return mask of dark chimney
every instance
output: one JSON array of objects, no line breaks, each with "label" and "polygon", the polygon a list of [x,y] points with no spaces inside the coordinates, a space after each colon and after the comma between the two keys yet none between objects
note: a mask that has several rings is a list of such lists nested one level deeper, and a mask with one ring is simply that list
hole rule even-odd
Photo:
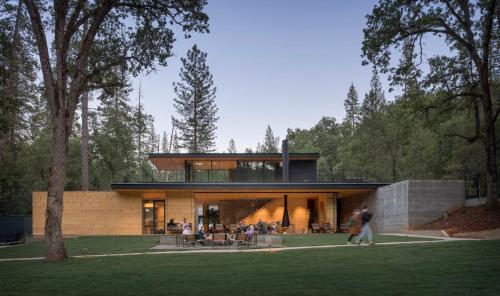
[{"label": "dark chimney", "polygon": [[282,168],[283,172],[282,174],[283,178],[283,182],[285,182],[285,183],[289,182],[289,163],[288,144],[288,140],[286,139],[282,141]]}]

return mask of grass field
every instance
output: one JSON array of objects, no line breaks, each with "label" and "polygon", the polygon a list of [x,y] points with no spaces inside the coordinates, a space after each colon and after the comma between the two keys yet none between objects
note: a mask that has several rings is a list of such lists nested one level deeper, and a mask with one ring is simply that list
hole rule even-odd
[{"label": "grass field", "polygon": [[[116,253],[143,252],[150,251],[149,249],[159,243],[159,237],[155,235],[150,236],[105,236],[66,238],[65,245],[69,256],[78,255]],[[347,234],[325,234],[299,235],[289,234],[284,237],[284,242],[285,246],[310,246],[340,244],[345,244],[348,236]],[[44,249],[43,241],[38,240],[15,246],[0,248],[0,258],[41,257],[44,255],[43,247]],[[419,238],[391,236],[376,236],[377,242],[392,242],[407,241],[430,240]]]},{"label": "grass field", "polygon": [[0,294],[5,295],[196,295],[356,295],[498,295],[500,288],[500,240],[492,241],[460,241],[423,244],[362,247],[354,247],[261,253],[145,255],[121,257],[70,259],[64,262],[24,261],[20,262],[0,262]]}]

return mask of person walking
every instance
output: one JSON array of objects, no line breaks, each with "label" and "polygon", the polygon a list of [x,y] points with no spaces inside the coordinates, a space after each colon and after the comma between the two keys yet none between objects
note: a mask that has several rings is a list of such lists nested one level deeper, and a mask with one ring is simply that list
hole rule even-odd
[{"label": "person walking", "polygon": [[360,232],[361,226],[361,221],[360,210],[358,209],[354,209],[352,214],[348,222],[349,231],[350,235],[348,239],[347,244],[353,244],[352,241],[353,237],[358,236]]},{"label": "person walking", "polygon": [[360,245],[361,240],[366,236],[368,236],[368,240],[370,245],[374,245],[373,238],[373,236],[369,223],[373,215],[371,215],[373,214],[368,212],[368,208],[367,206],[363,206],[361,213],[361,231],[359,235],[358,236],[356,243],[358,245]]}]

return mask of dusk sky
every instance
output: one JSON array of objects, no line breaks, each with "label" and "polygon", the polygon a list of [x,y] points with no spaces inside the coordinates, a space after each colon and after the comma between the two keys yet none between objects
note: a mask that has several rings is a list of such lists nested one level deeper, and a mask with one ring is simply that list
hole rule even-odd
[{"label": "dusk sky", "polygon": [[[171,130],[170,116],[175,114],[173,103],[174,94],[172,83],[179,80],[180,59],[195,42],[200,49],[208,53],[208,62],[217,90],[216,102],[219,109],[219,117],[216,142],[218,153],[227,150],[229,138],[234,138],[238,151],[242,153],[246,146],[255,149],[257,142],[262,142],[267,124],[271,126],[276,135],[283,139],[288,128],[310,128],[324,116],[333,116],[340,122],[344,116],[343,102],[352,81],[356,87],[361,101],[368,89],[371,76],[371,67],[361,65],[361,47],[365,17],[371,10],[376,1],[209,1],[206,11],[210,18],[210,34],[195,34],[189,39],[184,39],[183,34],[178,34],[174,47],[175,56],[170,58],[169,66],[147,76],[133,78],[134,91],[132,95],[133,103],[137,101],[138,84],[141,80],[145,110],[155,117],[156,128],[159,133]],[[386,99],[394,99],[394,94],[386,92]],[[387,83],[384,78],[382,82],[387,91]]]}]

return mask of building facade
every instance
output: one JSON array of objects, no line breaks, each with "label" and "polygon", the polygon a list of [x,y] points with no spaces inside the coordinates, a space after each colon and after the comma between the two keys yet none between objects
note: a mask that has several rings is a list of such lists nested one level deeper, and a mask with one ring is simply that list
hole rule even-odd
[{"label": "building facade", "polygon": [[[151,176],[151,182],[112,184],[110,192],[64,192],[63,235],[131,235],[167,233],[166,225],[169,221],[180,222],[185,219],[193,225],[194,231],[200,227],[211,227],[214,223],[231,224],[254,224],[261,222],[268,224],[283,224],[285,211],[289,220],[288,233],[307,233],[311,223],[330,223],[337,231],[347,220],[352,207],[344,201],[352,198],[359,200],[387,184],[377,183],[326,183],[317,181],[317,161],[320,155],[316,153],[289,153],[285,144],[282,153],[200,153],[149,154],[149,158],[156,174]],[[33,192],[33,235],[44,235],[44,218],[47,192]]]}]

